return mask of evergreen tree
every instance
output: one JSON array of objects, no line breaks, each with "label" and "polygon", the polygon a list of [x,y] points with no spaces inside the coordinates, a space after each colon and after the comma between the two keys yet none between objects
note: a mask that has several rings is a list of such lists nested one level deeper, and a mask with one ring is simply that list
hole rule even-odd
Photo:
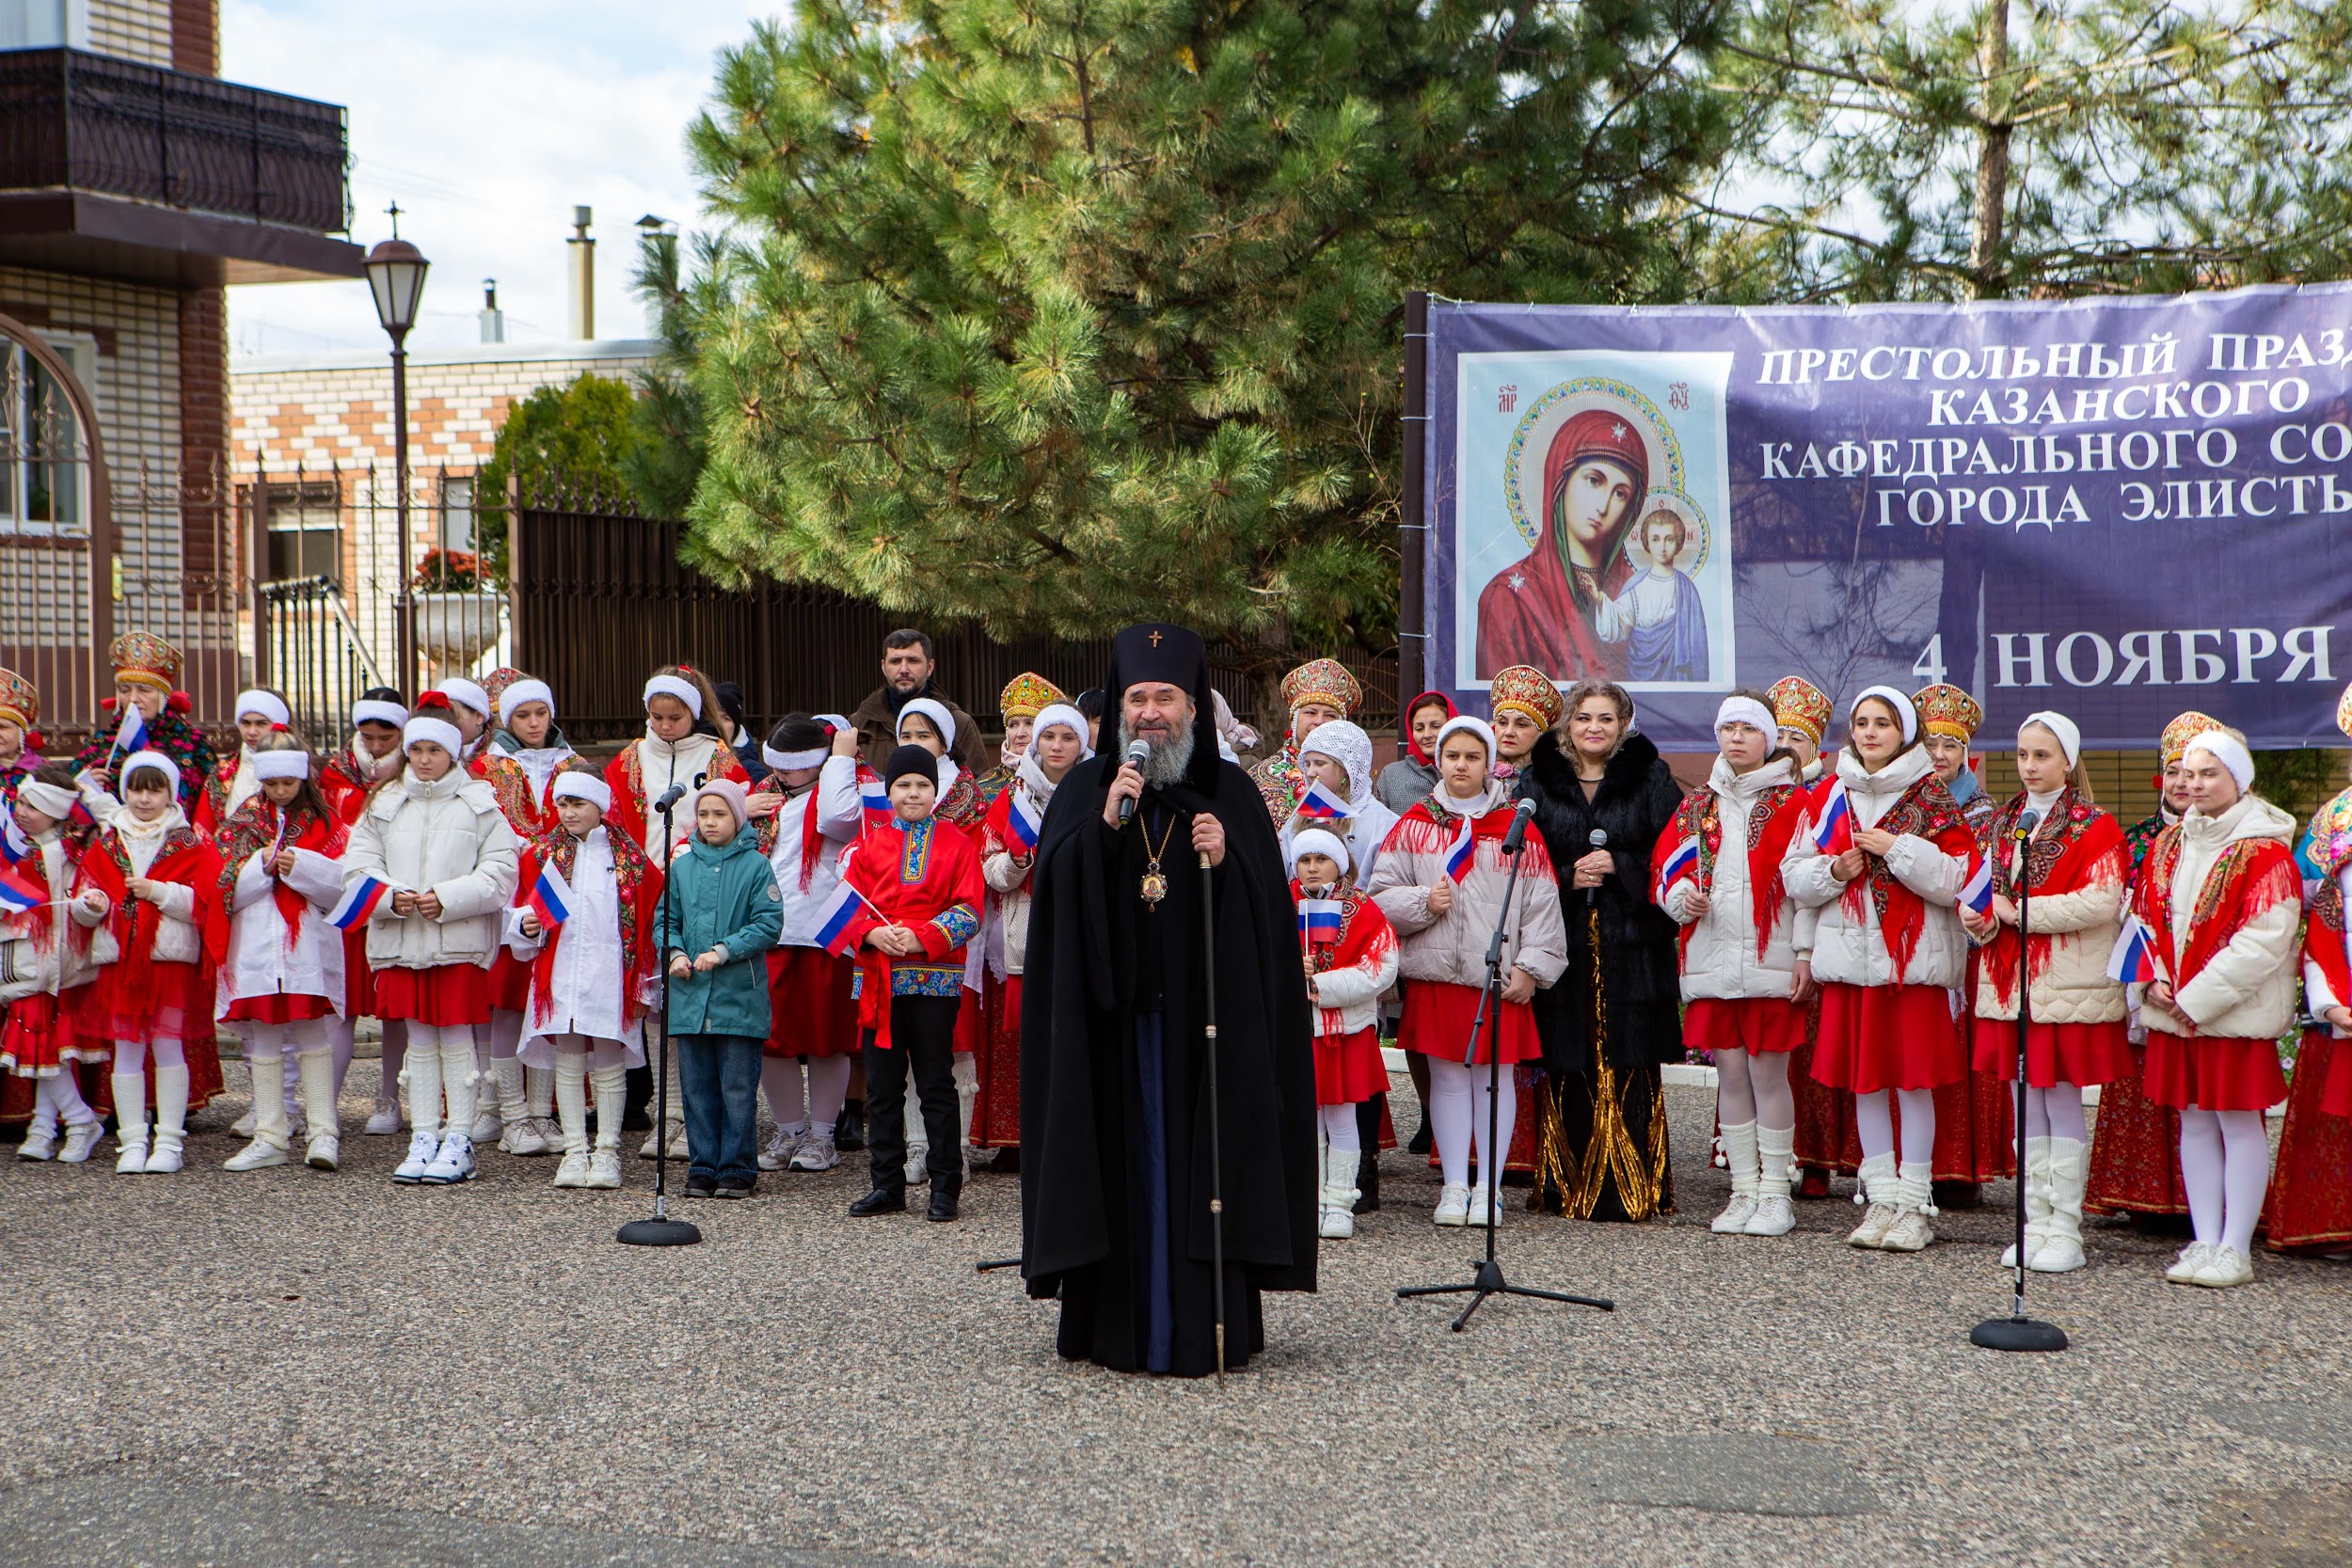
[{"label": "evergreen tree", "polygon": [[1619,0],[1504,6],[1447,0],[945,0],[901,4],[804,0],[790,29],[767,25],[722,59],[714,100],[690,134],[707,204],[740,243],[739,263],[699,294],[697,373],[709,444],[695,493],[690,555],[716,574],[823,580],[896,610],[982,620],[993,633],[1097,634],[1136,616],[1171,616],[1254,642],[1269,668],[1298,647],[1386,646],[1396,602],[1402,295],[1413,285],[1470,297],[1635,302],[1679,297],[1666,201],[1723,150],[1727,115],[1703,79],[1730,0]]},{"label": "evergreen tree", "polygon": [[505,579],[508,555],[507,498],[512,480],[523,504],[560,504],[559,495],[617,500],[629,494],[623,468],[643,438],[634,419],[635,396],[624,382],[585,372],[565,387],[542,387],[510,406],[497,435],[491,457],[477,476],[477,547],[488,575],[501,581]]}]

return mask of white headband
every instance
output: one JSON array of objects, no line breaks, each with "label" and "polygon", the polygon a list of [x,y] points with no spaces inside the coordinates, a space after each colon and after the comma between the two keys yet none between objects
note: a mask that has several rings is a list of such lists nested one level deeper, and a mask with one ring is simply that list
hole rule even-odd
[{"label": "white headband", "polygon": [[1440,730],[1430,751],[1433,758],[1440,753],[1447,736],[1454,733],[1469,733],[1479,738],[1486,749],[1488,764],[1492,765],[1498,753],[1498,745],[1491,726],[1485,721],[1470,715],[1462,715],[1448,721]]},{"label": "white headband", "polygon": [[2204,751],[2222,763],[2235,782],[2241,793],[2250,789],[2254,777],[2254,762],[2247,748],[2221,730],[2210,730],[2192,737],[2184,748],[2184,755],[2190,752]]},{"label": "white headband", "polygon": [[677,676],[656,674],[645,683],[643,695],[646,705],[657,695],[669,695],[683,704],[697,721],[703,717],[701,694],[693,683]]},{"label": "white headband", "polygon": [[38,779],[24,781],[19,787],[18,797],[44,815],[60,821],[68,818],[77,799],[72,791]]},{"label": "white headband", "polygon": [[168,780],[170,788],[176,792],[183,776],[177,765],[164,753],[151,750],[143,750],[129,756],[119,768],[118,777],[127,781],[135,770],[144,768],[151,768],[163,772]]},{"label": "white headband", "polygon": [[1915,706],[1907,695],[1889,686],[1877,685],[1866,689],[1853,699],[1849,707],[1849,722],[1851,726],[1854,713],[1863,701],[1875,698],[1887,702],[1899,721],[1904,745],[1915,741],[1919,732],[1918,715]]},{"label": "white headband", "polygon": [[2026,726],[2039,725],[2046,729],[2058,739],[2068,766],[2071,769],[2077,764],[2081,748],[2080,727],[2065,716],[2053,711],[2044,710],[2030,714],[2021,724],[2021,733]]},{"label": "white headband", "polygon": [[291,714],[285,703],[274,693],[263,689],[253,689],[240,692],[236,699],[234,712],[236,717],[241,718],[249,713],[265,717],[277,725],[291,725]]},{"label": "white headband", "polygon": [[1088,744],[1089,726],[1085,715],[1073,705],[1057,703],[1047,705],[1036,716],[1027,754],[1033,757],[1041,756],[1040,743],[1044,733],[1049,727],[1058,726],[1070,729],[1080,741],[1082,761],[1094,756],[1093,749]]},{"label": "white headband", "polygon": [[784,752],[763,743],[761,752],[763,761],[771,769],[779,771],[793,770],[820,767],[831,754],[828,749],[820,748],[801,752]]},{"label": "white headband", "polygon": [[821,713],[814,716],[819,722],[827,724],[836,733],[850,731],[853,727],[849,719],[841,715],[830,713]]},{"label": "white headband", "polygon": [[371,721],[383,723],[397,727],[405,725],[409,711],[403,705],[395,702],[364,699],[356,703],[352,710],[354,725]]},{"label": "white headband", "polygon": [[454,723],[426,715],[409,718],[404,728],[403,752],[421,742],[429,742],[439,746],[455,758],[463,755],[464,742],[461,735]]},{"label": "white headband", "polygon": [[551,688],[545,682],[532,677],[513,682],[502,691],[498,701],[499,721],[502,728],[509,726],[516,711],[524,705],[534,701],[547,705],[552,720],[554,708]]},{"label": "white headband", "polygon": [[930,720],[940,735],[944,745],[952,750],[956,736],[956,722],[944,705],[930,698],[917,698],[909,702],[900,709],[894,731],[894,736],[901,730],[907,714],[921,713]]},{"label": "white headband", "polygon": [[307,752],[299,749],[284,749],[258,752],[251,758],[256,778],[265,781],[275,779],[301,779],[310,777],[310,759]]},{"label": "white headband", "polygon": [[1736,694],[1724,699],[1720,705],[1714,722],[1718,730],[1730,722],[1745,722],[1775,738],[1779,726],[1772,710],[1756,699]]},{"label": "white headband", "polygon": [[494,706],[485,689],[473,681],[460,677],[453,677],[442,682],[437,689],[455,703],[461,703],[486,720],[494,710]]},{"label": "white headband", "polygon": [[609,812],[612,804],[612,790],[605,781],[592,774],[574,771],[563,771],[556,775],[551,791],[551,799],[574,798],[586,800],[597,806],[599,810]]},{"label": "white headband", "polygon": [[1352,869],[1352,859],[1346,841],[1325,829],[1305,829],[1293,837],[1287,850],[1288,867],[1295,877],[1298,859],[1310,853],[1325,854],[1343,869]]}]

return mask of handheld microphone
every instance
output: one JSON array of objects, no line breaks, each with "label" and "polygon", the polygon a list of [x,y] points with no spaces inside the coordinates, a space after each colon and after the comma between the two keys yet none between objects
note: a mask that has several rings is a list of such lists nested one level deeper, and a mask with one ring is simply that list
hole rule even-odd
[{"label": "handheld microphone", "polygon": [[[1588,843],[1593,850],[1604,850],[1608,842],[1608,835],[1604,829],[1594,828],[1588,835]],[[1588,911],[1597,905],[1597,885],[1585,889],[1585,902]]]},{"label": "handheld microphone", "polygon": [[[1130,743],[1124,754],[1123,765],[1140,770],[1150,755],[1150,749],[1147,743],[1138,739]],[[1136,799],[1129,797],[1120,799],[1118,814],[1118,824],[1122,830],[1132,818]]]},{"label": "handheld microphone", "polygon": [[1506,858],[1518,855],[1523,848],[1527,827],[1535,811],[1534,801],[1524,799],[1517,804],[1511,825],[1502,846],[1502,852]]}]

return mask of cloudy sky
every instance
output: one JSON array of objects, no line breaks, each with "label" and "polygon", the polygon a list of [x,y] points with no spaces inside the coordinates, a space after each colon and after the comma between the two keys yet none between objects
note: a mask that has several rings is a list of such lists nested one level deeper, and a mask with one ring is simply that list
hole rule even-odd
[{"label": "cloudy sky", "polygon": [[[638,219],[648,213],[691,225],[699,213],[683,147],[683,129],[705,97],[717,50],[747,37],[753,18],[783,13],[786,2],[597,0],[410,0],[392,8],[354,6],[346,0],[224,0],[222,75],[236,82],[340,103],[348,109],[355,241],[367,245],[389,233],[384,208],[397,198],[403,232],[433,263],[414,347],[475,342],[483,278],[496,277],[511,342],[563,337],[566,314],[564,251],[574,204],[591,205],[598,245],[596,315],[599,338],[641,336],[644,315],[627,290]],[[237,356],[386,348],[363,282],[252,286],[230,290],[232,350]]]}]

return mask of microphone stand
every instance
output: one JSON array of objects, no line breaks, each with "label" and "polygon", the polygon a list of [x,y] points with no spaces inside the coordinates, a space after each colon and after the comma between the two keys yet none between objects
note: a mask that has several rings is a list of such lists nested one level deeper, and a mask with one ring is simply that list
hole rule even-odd
[{"label": "microphone stand", "polygon": [[2030,1004],[2028,849],[2034,825],[2028,814],[2016,832],[2017,851],[2013,859],[2018,909],[2019,995],[2016,1037],[2015,1146],[2016,1149],[2015,1258],[2011,1315],[1981,1321],[1970,1333],[1970,1342],[1978,1347],[2015,1353],[2054,1353],[2069,1349],[2067,1335],[2058,1325],[2026,1318],[2025,1310],[2026,1262],[2026,1186],[2029,1177],[2026,1155],[2027,1058]]},{"label": "microphone stand", "polygon": [[[1468,1282],[1400,1288],[1395,1292],[1400,1299],[1449,1294],[1470,1294],[1472,1300],[1450,1324],[1452,1332],[1464,1332],[1476,1309],[1489,1297],[1497,1294],[1547,1300],[1613,1311],[1613,1300],[1549,1291],[1509,1284],[1496,1258],[1503,1152],[1495,1147],[1499,1136],[1500,1048],[1489,1042],[1489,1108],[1485,1144],[1480,1152],[1479,1183],[1486,1189],[1486,1239],[1484,1259],[1472,1259],[1473,1277]],[[1486,956],[1486,976],[1463,1064],[1472,1066],[1486,1023],[1490,1006],[1500,1008],[1502,989],[1502,951],[1519,879],[1518,873],[1518,848],[1507,850],[1511,874]]]},{"label": "microphone stand", "polygon": [[[669,1140],[667,1117],[669,1066],[671,980],[664,962],[658,1053],[654,1064],[657,1076],[656,1143],[657,1182],[653,1216],[625,1223],[615,1234],[618,1243],[641,1246],[680,1246],[699,1243],[703,1238],[698,1227],[691,1222],[670,1218],[666,1212],[666,1152]],[[662,828],[664,887],[662,891],[660,927],[669,925],[674,908],[674,881],[669,873],[674,851],[673,820],[675,801],[672,799],[660,807]],[[657,963],[661,961],[657,942]]]}]

